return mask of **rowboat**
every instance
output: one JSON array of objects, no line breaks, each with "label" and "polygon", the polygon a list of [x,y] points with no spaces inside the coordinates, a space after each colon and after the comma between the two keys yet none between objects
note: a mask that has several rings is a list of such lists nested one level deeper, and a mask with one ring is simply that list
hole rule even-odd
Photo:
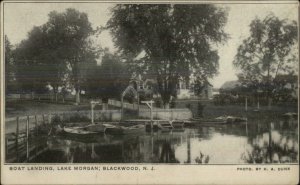
[{"label": "rowboat", "polygon": [[173,127],[173,131],[181,132],[184,131],[184,126],[185,122],[181,120],[174,120],[171,122]]},{"label": "rowboat", "polygon": [[92,124],[88,125],[80,128],[86,131],[90,131],[100,133],[104,133],[106,129],[105,125],[104,127],[103,124]]},{"label": "rowboat", "polygon": [[63,130],[63,134],[65,134],[69,136],[82,137],[89,137],[98,135],[98,132],[90,131],[88,131],[81,128],[83,127],[64,127]]},{"label": "rowboat", "polygon": [[297,113],[291,112],[287,112],[289,113],[284,113],[282,116],[285,118],[293,118],[297,119],[298,115]]},{"label": "rowboat", "polygon": [[124,126],[108,124],[103,124],[106,128],[106,133],[114,135],[120,135],[127,134],[140,133],[144,131],[145,129],[145,125],[139,125],[141,124],[130,126]]},{"label": "rowboat", "polygon": [[202,118],[198,119],[191,119],[192,123],[200,124],[201,125],[205,124],[209,125],[214,124],[226,124],[227,122],[226,120],[222,118],[222,120],[219,116],[219,118],[209,119],[200,119]]},{"label": "rowboat", "polygon": [[164,120],[160,120],[158,121],[157,122],[158,127],[161,131],[165,132],[163,131],[171,131],[173,128],[172,123],[170,121]]},{"label": "rowboat", "polygon": [[[147,132],[151,132],[151,121],[145,123],[146,130]],[[158,125],[156,121],[153,121],[152,126],[152,128],[153,126],[152,131],[158,131]]]},{"label": "rowboat", "polygon": [[247,120],[247,118],[242,117],[228,116],[223,116],[216,118],[216,119],[222,120],[227,122],[225,123],[239,123],[246,122]]},{"label": "rowboat", "polygon": [[123,134],[127,134],[140,133],[144,131],[145,131],[145,125],[143,125],[137,124],[139,125],[127,126],[129,127],[124,126],[120,126],[123,131]]},{"label": "rowboat", "polygon": [[183,128],[184,126],[184,121],[178,120],[173,120],[171,123],[174,129],[175,128]]},{"label": "rowboat", "polygon": [[106,123],[102,125],[106,128],[105,133],[112,134],[122,134],[123,132],[122,133],[122,128],[118,125],[108,124],[110,123]]}]

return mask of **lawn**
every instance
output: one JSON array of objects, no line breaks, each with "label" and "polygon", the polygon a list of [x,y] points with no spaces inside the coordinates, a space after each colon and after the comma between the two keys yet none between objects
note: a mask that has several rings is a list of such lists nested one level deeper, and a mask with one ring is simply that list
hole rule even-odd
[{"label": "lawn", "polygon": [[[233,116],[247,116],[248,118],[260,116],[260,117],[267,116],[267,117],[281,115],[287,112],[298,112],[297,105],[272,105],[271,110],[267,110],[267,106],[261,106],[259,112],[254,112],[254,110],[258,108],[255,106],[249,106],[246,113],[244,105],[228,105],[224,106],[218,105],[214,105],[212,101],[201,101],[202,109],[202,116],[206,118],[214,118],[220,116],[228,115]],[[90,106],[87,102],[80,105],[64,104],[59,104],[47,102],[26,101],[14,101],[6,102],[6,110],[5,108],[6,117],[24,116],[28,115],[45,114],[58,112],[65,111],[69,111],[90,110]],[[199,117],[198,106],[199,101],[193,100],[181,100],[176,102],[175,108],[185,108],[189,107],[195,117]],[[132,111],[126,111],[124,115],[126,118],[126,115],[137,115],[132,113]],[[100,105],[95,106],[95,110],[103,108]],[[109,106],[108,109],[118,109],[120,108]],[[128,116],[131,118],[133,116]]]},{"label": "lawn", "polygon": [[[260,106],[260,111],[255,111],[257,108],[257,106],[248,106],[248,110],[246,112],[245,110],[245,106],[243,105],[214,105],[212,101],[200,101],[202,108],[202,116],[206,118],[213,118],[226,115],[248,117],[248,119],[254,117],[276,117],[280,116],[284,113],[289,112],[298,112],[298,109],[297,104],[287,104],[275,105],[271,106],[271,108],[269,111],[267,106]],[[199,101],[197,100],[179,100],[181,101],[176,101],[176,108],[189,108],[192,112],[195,118],[201,116],[201,114],[199,115],[198,109],[198,105]]]},{"label": "lawn", "polygon": [[[67,111],[91,110],[90,104],[86,103],[79,105],[68,104],[45,102],[32,101],[28,100],[24,100],[22,101],[12,101],[6,102],[5,111],[6,117],[12,117],[21,116],[32,115],[47,114],[56,112]],[[94,110],[102,109],[101,105],[97,105]]]}]

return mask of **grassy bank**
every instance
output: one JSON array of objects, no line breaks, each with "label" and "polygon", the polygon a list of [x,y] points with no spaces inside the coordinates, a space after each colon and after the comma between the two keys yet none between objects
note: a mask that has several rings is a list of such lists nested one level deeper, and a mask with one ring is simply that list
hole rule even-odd
[{"label": "grassy bank", "polygon": [[[245,116],[251,119],[253,117],[271,117],[275,118],[287,112],[298,112],[298,108],[297,105],[287,105],[289,104],[281,105],[273,105],[269,111],[267,106],[261,106],[259,111],[253,111],[258,108],[255,106],[248,106],[248,111],[245,111],[245,107],[242,105],[224,105],[226,106],[215,105],[210,101],[201,101],[201,111],[198,111],[198,105],[199,101],[188,100],[176,101],[175,108],[189,108],[192,112],[194,117],[198,117],[202,115],[202,117],[207,118],[213,118],[226,115],[235,116]],[[20,101],[6,102],[6,108],[5,112],[7,117],[11,117],[20,116],[46,114],[58,112],[63,111],[71,111],[90,110],[90,105],[87,103],[79,105],[63,104],[58,104],[46,102],[28,101]],[[124,110],[124,115],[125,119],[132,119],[136,118],[136,111]],[[94,110],[98,110],[102,108],[101,105],[97,105]],[[109,106],[108,109],[120,109],[117,107]]]},{"label": "grassy bank", "polygon": [[290,112],[298,112],[298,108],[296,104],[287,104],[275,105],[271,106],[271,108],[269,111],[267,106],[260,106],[260,108],[258,112],[257,110],[257,106],[248,106],[247,112],[244,105],[223,105],[225,106],[218,105],[214,105],[213,102],[209,101],[201,101],[200,111],[198,111],[198,105],[199,101],[183,100],[185,101],[177,101],[176,104],[176,108],[189,108],[192,112],[195,118],[201,116],[205,118],[213,118],[226,115],[235,116],[241,116],[248,117],[248,119],[259,117],[263,118],[266,117],[271,118],[269,117],[275,118],[280,117],[283,113]]},{"label": "grassy bank", "polygon": [[[22,100],[24,101],[10,101],[6,102],[5,109],[6,118],[7,117],[13,117],[20,116],[33,115],[46,114],[64,111],[72,111],[89,110],[91,109],[90,104],[86,103],[85,103],[78,105],[74,105],[66,103],[66,104],[59,103],[55,103],[43,102],[27,100]],[[96,110],[102,109],[102,105],[98,105],[95,107],[95,111]],[[108,107],[111,108],[113,107]]]}]

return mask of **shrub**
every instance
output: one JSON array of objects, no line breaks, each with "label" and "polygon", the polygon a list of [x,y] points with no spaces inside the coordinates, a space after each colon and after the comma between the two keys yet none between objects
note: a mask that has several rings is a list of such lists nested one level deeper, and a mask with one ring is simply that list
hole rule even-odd
[{"label": "shrub", "polygon": [[76,113],[70,117],[70,122],[81,122],[90,121],[88,117],[84,115],[81,115],[80,113]]}]

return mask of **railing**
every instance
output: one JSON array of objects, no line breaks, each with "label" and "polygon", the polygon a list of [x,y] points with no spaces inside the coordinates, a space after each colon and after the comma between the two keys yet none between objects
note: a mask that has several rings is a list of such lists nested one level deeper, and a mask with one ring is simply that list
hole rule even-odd
[{"label": "railing", "polygon": [[[157,108],[153,108],[153,116],[154,118],[163,119],[171,119],[169,120],[178,119],[187,119],[192,118],[192,113],[189,109],[185,108],[177,109],[167,109]],[[139,116],[142,117],[150,118],[150,112],[147,106],[145,105],[139,105]],[[127,109],[134,110],[138,110],[138,105],[136,104],[124,103],[123,107]],[[110,99],[108,102],[108,104],[113,106],[120,107],[121,107],[121,102],[119,101]]]},{"label": "railing", "polygon": [[[33,152],[36,155],[41,152],[36,151],[34,142],[38,142],[39,139],[34,139],[47,136],[51,133],[52,123],[58,121],[62,123],[77,122],[79,121],[90,122],[91,118],[91,110],[84,110],[82,111],[71,111],[59,112],[48,114],[25,116],[13,117],[5,119],[5,158],[6,162],[30,161],[30,157]],[[94,113],[95,120],[100,121],[117,121],[121,119],[121,110],[95,110]]]},{"label": "railing", "polygon": [[41,130],[39,129],[43,124],[43,128],[45,128],[45,135],[49,131],[50,127],[48,126],[50,122],[49,119],[49,115],[35,115],[33,116],[24,116],[20,117],[8,118],[6,120],[5,127],[6,125],[5,132],[6,132],[5,137],[5,154],[6,162],[19,162],[22,157],[21,161],[26,161],[30,160],[29,158],[29,154],[32,153],[32,148],[30,148],[30,143],[32,138],[41,135]]}]

